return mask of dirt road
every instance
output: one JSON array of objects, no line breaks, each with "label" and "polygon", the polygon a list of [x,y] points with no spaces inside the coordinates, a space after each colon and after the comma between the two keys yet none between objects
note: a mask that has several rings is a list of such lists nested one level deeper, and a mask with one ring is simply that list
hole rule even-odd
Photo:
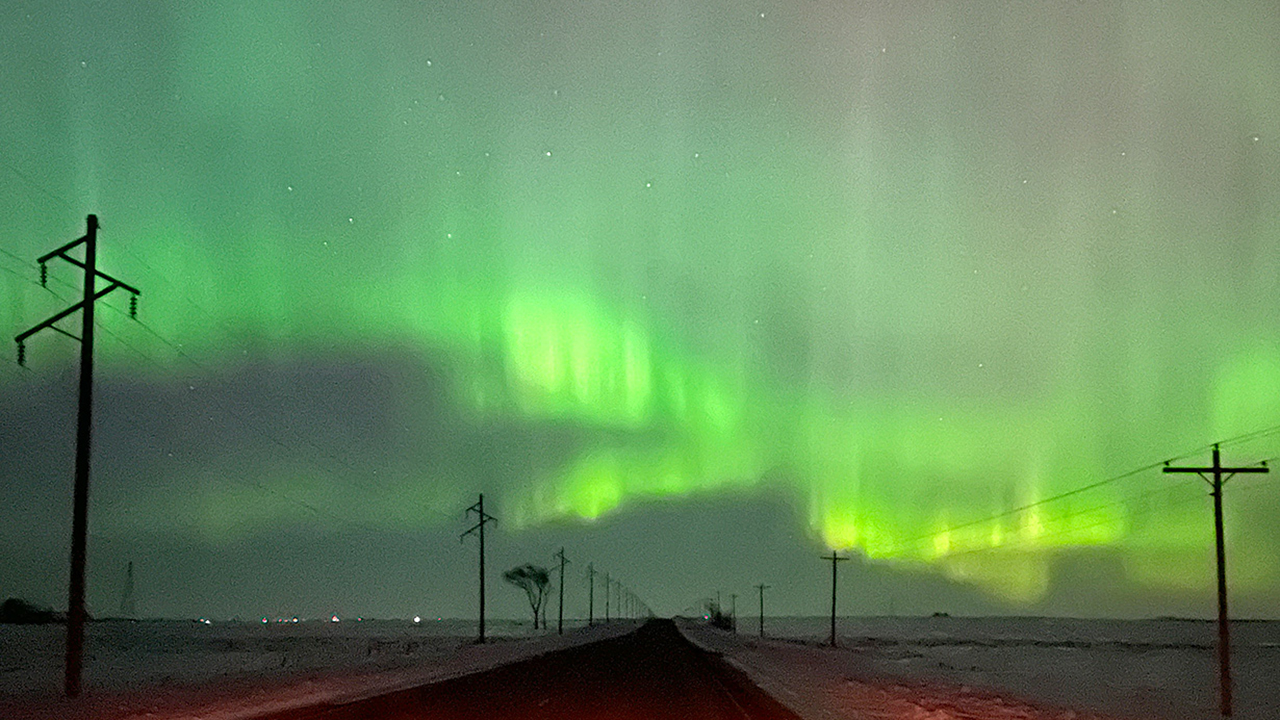
[{"label": "dirt road", "polygon": [[568,649],[465,677],[337,706],[323,706],[266,716],[272,720],[340,720],[374,718],[384,719],[479,720],[539,718],[562,720],[676,718],[683,720],[798,720],[795,716],[749,682],[744,675],[714,656],[691,645],[669,620],[652,620],[630,635]]}]

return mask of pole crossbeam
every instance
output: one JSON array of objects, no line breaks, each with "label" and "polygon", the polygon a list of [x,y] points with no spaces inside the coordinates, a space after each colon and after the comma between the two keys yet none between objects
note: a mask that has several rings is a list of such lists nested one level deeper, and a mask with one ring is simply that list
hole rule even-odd
[{"label": "pole crossbeam", "polygon": [[[83,262],[73,257],[66,254],[66,250],[70,248],[65,248],[47,254],[37,260],[38,264],[43,265],[51,259],[56,258],[63,260],[82,269],[87,269]],[[103,279],[135,295],[141,295],[141,290],[110,275],[99,270],[95,270],[95,276]],[[84,238],[70,245],[73,247],[84,240]]]},{"label": "pole crossbeam", "polygon": [[[48,252],[37,259],[37,264],[44,264],[55,257],[59,256],[81,244],[89,241],[90,237],[90,232],[85,235],[71,241],[60,247]],[[97,230],[96,218],[93,231]]]},{"label": "pole crossbeam", "polygon": [[[78,341],[81,346],[72,531],[64,677],[64,692],[69,697],[77,697],[81,691],[85,623],[87,618],[85,603],[85,577],[92,428],[93,350],[94,308],[96,301],[118,288],[127,290],[135,295],[131,305],[131,316],[136,317],[136,299],[140,290],[97,270],[96,261],[98,218],[91,213],[86,219],[87,230],[85,235],[39,258],[43,285],[47,277],[45,263],[57,257],[84,270],[83,299],[15,337],[19,365],[25,365],[25,340],[42,330],[49,329]],[[81,311],[81,334],[77,336],[54,324],[77,311]],[[84,244],[84,261],[74,259],[64,253],[80,244]],[[99,277],[106,279],[109,284],[101,291],[95,290],[95,280]]]},{"label": "pole crossbeam", "polygon": [[1193,473],[1198,475],[1210,485],[1214,504],[1215,536],[1217,569],[1218,623],[1218,648],[1220,691],[1220,712],[1223,717],[1232,717],[1232,680],[1230,664],[1230,644],[1226,573],[1225,536],[1223,518],[1223,488],[1228,479],[1237,474],[1253,474],[1268,473],[1269,469],[1264,462],[1256,466],[1234,467],[1225,467],[1221,464],[1219,444],[1214,443],[1212,450],[1212,465],[1207,467],[1172,467],[1166,463],[1163,473]]},{"label": "pole crossbeam", "polygon": [[[74,313],[87,307],[85,300],[74,304],[14,337],[16,342],[21,346],[27,338],[44,329],[51,329],[74,338],[76,336],[70,334],[53,324]],[[116,289],[124,286],[114,283],[106,288],[95,293],[92,298],[92,302],[100,299]]]}]

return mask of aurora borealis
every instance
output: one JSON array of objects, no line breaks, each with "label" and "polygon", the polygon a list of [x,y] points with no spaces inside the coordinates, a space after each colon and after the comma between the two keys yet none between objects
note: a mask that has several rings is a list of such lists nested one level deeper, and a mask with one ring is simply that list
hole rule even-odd
[{"label": "aurora borealis", "polygon": [[[82,232],[85,213],[100,215],[100,267],[142,289],[139,324],[102,309],[89,603],[111,607],[115,564],[160,546],[223,569],[221,576],[175,559],[150,602],[158,614],[273,614],[284,596],[337,594],[369,614],[414,614],[413,595],[434,597],[442,615],[469,613],[467,587],[447,595],[395,552],[435,553],[442,573],[469,566],[460,512],[481,491],[492,497],[514,562],[529,543],[590,543],[596,563],[637,566],[632,584],[660,612],[675,612],[709,589],[661,580],[674,558],[637,560],[634,537],[683,536],[694,517],[744,556],[715,580],[749,587],[792,561],[748,546],[753,534],[717,502],[758,520],[756,501],[771,509],[769,539],[789,538],[799,559],[834,547],[864,554],[867,572],[903,573],[940,587],[929,611],[972,589],[1009,611],[1209,613],[1213,563],[1210,509],[1198,482],[1149,471],[1023,511],[1011,511],[1148,465],[1280,423],[1280,13],[1267,1],[1197,9],[1152,2],[961,3],[753,2],[233,2],[12,2],[0,9],[0,316],[10,337],[64,306],[80,285],[70,266],[52,266],[48,291],[31,261]],[[1,592],[58,603],[60,575],[30,569],[64,557],[74,408],[74,344],[54,335],[28,343],[28,368],[0,361]],[[1228,485],[1232,587],[1245,614],[1280,613],[1280,482],[1265,476]],[[273,586],[262,578],[341,543],[342,577]],[[1235,464],[1280,456],[1280,431],[1224,445]],[[1066,591],[1056,578],[1084,554],[1112,568]],[[780,611],[815,612],[821,605],[800,583],[779,593]],[[884,612],[884,605],[849,597],[850,611]],[[368,574],[414,576],[369,584]]]}]

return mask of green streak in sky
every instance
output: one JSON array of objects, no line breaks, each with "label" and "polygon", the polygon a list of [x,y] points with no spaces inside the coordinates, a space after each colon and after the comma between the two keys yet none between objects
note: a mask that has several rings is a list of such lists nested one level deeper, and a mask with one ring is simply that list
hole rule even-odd
[{"label": "green streak in sky", "polygon": [[[72,236],[88,210],[103,217],[101,266],[142,288],[141,327],[103,313],[102,372],[144,383],[204,386],[253,362],[413,351],[446,390],[442,408],[418,385],[394,398],[387,423],[404,447],[365,488],[362,464],[292,456],[242,468],[203,468],[189,497],[134,489],[149,516],[108,522],[171,528],[217,544],[270,527],[329,523],[296,499],[382,529],[410,531],[490,485],[510,528],[601,519],[644,503],[719,493],[781,492],[817,545],[934,570],[1021,603],[1044,596],[1056,561],[1074,548],[1114,551],[1128,576],[1157,589],[1205,587],[1206,510],[1184,485],[1152,494],[1168,478],[1143,476],[1017,513],[1011,511],[1195,446],[1280,423],[1280,260],[1280,96],[1276,14],[1264,4],[1177,11],[1131,2],[1079,12],[961,2],[903,13],[854,4],[624,3],[516,7],[508,3],[266,3],[243,1],[84,8],[69,31],[59,17],[0,10],[16,39],[0,50],[0,86],[14,89],[0,133],[1,161],[35,169],[75,212],[0,172],[11,252],[27,259]],[[1238,585],[1274,589],[1280,566],[1273,506],[1243,502],[1228,509],[1242,549]],[[54,267],[50,294],[31,283],[33,270],[2,256],[6,328],[17,331],[76,295],[75,273]],[[50,368],[72,362],[71,350],[43,339],[29,353]],[[1277,449],[1269,437],[1232,450],[1250,462]],[[26,381],[6,366],[3,387]]]}]

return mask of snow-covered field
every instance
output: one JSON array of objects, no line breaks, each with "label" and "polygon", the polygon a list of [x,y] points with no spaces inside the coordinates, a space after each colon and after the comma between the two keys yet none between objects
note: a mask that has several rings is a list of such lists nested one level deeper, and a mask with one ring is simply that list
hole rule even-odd
[{"label": "snow-covered field", "polygon": [[[1120,621],[1047,618],[898,618],[840,618],[838,649],[825,648],[829,625],[826,618],[766,618],[767,640],[757,640],[755,618],[742,618],[738,636],[712,629],[700,621],[680,621],[687,636],[744,669],[760,686],[809,720],[856,718],[863,720],[1036,720],[1097,717],[1184,720],[1218,717],[1214,623],[1185,620]],[[490,622],[491,643],[474,645],[474,623],[431,619],[418,624],[402,621],[268,623],[98,622],[88,628],[84,698],[74,704],[61,699],[62,627],[0,625],[0,718],[200,718],[227,720],[320,702],[362,697],[457,676],[632,630],[631,622],[583,629],[578,623],[564,636],[532,633],[528,623]],[[1280,719],[1280,621],[1233,623],[1236,720]]]},{"label": "snow-covered field", "polygon": [[[738,637],[695,623],[683,623],[687,635],[706,648],[721,652],[782,701],[809,718],[861,717],[874,718],[1031,718],[1086,717],[1093,713],[1108,717],[1185,720],[1217,717],[1216,625],[1211,621],[1187,620],[1122,621],[1051,618],[888,618],[839,618],[837,630],[839,649],[824,648],[830,632],[828,618],[766,618],[766,635],[786,640],[756,640],[756,618],[741,618]],[[1238,720],[1274,720],[1280,717],[1280,621],[1233,622],[1234,717]]]},{"label": "snow-covered field", "polygon": [[634,622],[587,628],[567,622],[565,636],[532,632],[529,622],[490,621],[487,626],[488,644],[475,645],[475,621],[430,620],[417,624],[409,621],[222,623],[205,624],[189,621],[98,622],[87,627],[83,698],[73,703],[62,699],[63,627],[0,625],[0,718],[183,718],[232,719],[319,702],[362,697],[475,672],[572,645],[622,634],[635,628]]}]

